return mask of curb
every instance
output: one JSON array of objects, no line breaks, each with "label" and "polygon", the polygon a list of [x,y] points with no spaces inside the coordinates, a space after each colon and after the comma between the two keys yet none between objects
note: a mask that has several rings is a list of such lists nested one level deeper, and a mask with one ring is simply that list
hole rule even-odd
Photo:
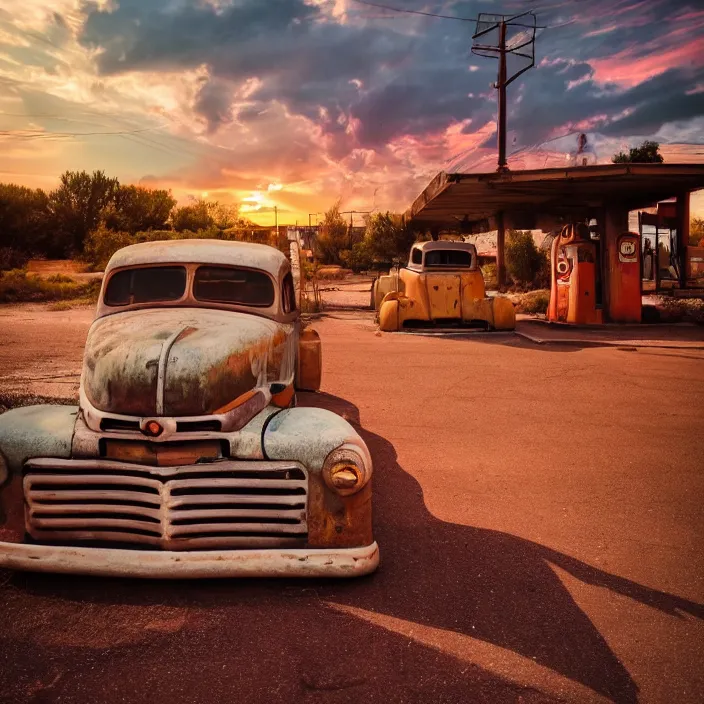
[{"label": "curb", "polygon": [[692,344],[682,343],[661,343],[657,341],[629,340],[614,341],[606,340],[597,340],[581,338],[554,338],[548,339],[536,337],[524,332],[516,330],[514,334],[535,344],[542,345],[558,344],[585,347],[605,347],[628,348],[667,349],[692,350],[704,350],[704,343],[696,343]]}]

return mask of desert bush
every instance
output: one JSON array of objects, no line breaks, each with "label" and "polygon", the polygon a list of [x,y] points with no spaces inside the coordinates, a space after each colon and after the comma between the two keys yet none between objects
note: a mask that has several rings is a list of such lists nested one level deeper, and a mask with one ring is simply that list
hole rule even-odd
[{"label": "desert bush", "polygon": [[549,279],[549,262],[546,254],[538,249],[530,232],[526,231],[518,231],[510,230],[506,239],[506,263],[507,273],[516,284],[538,288],[544,287]]},{"label": "desert bush", "polygon": [[317,270],[317,276],[319,279],[336,280],[343,279],[346,275],[354,273],[350,269],[346,269],[336,265],[325,265],[319,267]]},{"label": "desert bush", "polygon": [[154,229],[163,229],[167,224],[170,214],[176,203],[170,192],[162,189],[151,189],[133,185],[123,186],[119,185],[116,189],[113,202],[106,207],[103,218],[107,226],[113,230],[134,233]]},{"label": "desert bush", "polygon": [[[50,252],[55,244],[52,231],[53,224],[50,220],[47,194],[40,189],[32,189],[14,184],[4,184],[0,185],[0,248],[16,252]],[[22,265],[15,260],[12,266],[0,264],[0,268],[7,269]],[[6,252],[5,257],[9,256]]]},{"label": "desert bush", "polygon": [[636,147],[630,149],[628,153],[620,152],[612,156],[612,163],[662,163],[664,160],[659,151],[659,143],[646,140]]},{"label": "desert bush", "polygon": [[0,247],[0,271],[12,269],[25,268],[29,258],[26,252],[15,249],[11,247]]},{"label": "desert bush", "polygon": [[108,228],[102,223],[97,228],[90,233],[86,239],[82,256],[83,261],[87,263],[90,270],[95,271],[102,271],[105,267],[112,256],[116,251],[128,245],[132,244],[137,240],[133,236],[126,232],[120,231],[115,231]]},{"label": "desert bush", "polygon": [[704,324],[704,300],[700,299],[689,298],[677,299],[663,298],[657,307],[660,321],[665,322],[691,322],[699,324]]},{"label": "desert bush", "polygon": [[511,297],[517,313],[530,314],[546,314],[548,308],[550,296],[550,292],[547,288],[528,292]]},{"label": "desert bush", "polygon": [[212,209],[207,202],[200,200],[193,204],[176,208],[171,214],[173,229],[180,232],[186,230],[194,231],[205,230],[215,226],[215,220],[211,212]]},{"label": "desert bush", "polygon": [[100,287],[100,281],[78,282],[61,275],[57,275],[48,279],[43,279],[38,276],[29,274],[22,268],[0,272],[0,303],[33,302],[53,301],[75,299],[96,300]]},{"label": "desert bush", "polygon": [[351,249],[344,250],[340,252],[340,259],[343,266],[356,272],[358,272],[369,269],[372,265],[373,261],[373,257],[366,239],[360,242],[355,243]]},{"label": "desert bush", "polygon": [[341,265],[341,252],[354,245],[350,241],[351,234],[348,227],[339,210],[340,206],[339,201],[326,212],[315,242],[315,247],[317,255],[323,264]]},{"label": "desert bush", "polygon": [[415,240],[415,235],[410,229],[406,227],[401,216],[386,212],[373,214],[367,224],[364,242],[366,253],[370,260],[385,261],[390,261],[396,258],[407,260],[412,245]]},{"label": "desert bush", "polygon": [[497,264],[486,264],[481,267],[481,271],[487,288],[494,289],[496,288],[498,283],[497,276]]}]

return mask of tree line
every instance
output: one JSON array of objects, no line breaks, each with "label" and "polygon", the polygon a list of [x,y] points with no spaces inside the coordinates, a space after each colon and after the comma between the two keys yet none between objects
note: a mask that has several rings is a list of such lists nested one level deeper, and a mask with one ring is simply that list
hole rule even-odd
[{"label": "tree line", "polygon": [[389,265],[395,260],[405,261],[417,234],[406,226],[401,216],[389,212],[373,214],[366,219],[365,228],[353,228],[345,221],[340,212],[340,203],[336,202],[326,213],[319,228],[315,242],[315,253],[320,263],[338,265],[358,271],[371,268],[375,264]]},{"label": "tree line", "polygon": [[188,232],[213,232],[236,228],[253,227],[252,223],[241,217],[237,207],[202,201],[179,207],[169,190],[120,184],[117,178],[108,177],[103,171],[66,171],[61,175],[58,189],[48,192],[14,184],[0,183],[0,269],[19,265],[30,256],[43,256],[51,258],[81,257],[95,232],[120,233],[134,237],[139,233],[159,231]]}]

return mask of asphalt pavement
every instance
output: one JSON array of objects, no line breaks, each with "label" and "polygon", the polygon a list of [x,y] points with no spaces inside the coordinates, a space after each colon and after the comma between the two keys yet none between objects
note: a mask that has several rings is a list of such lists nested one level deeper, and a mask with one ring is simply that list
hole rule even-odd
[{"label": "asphalt pavement", "polygon": [[[323,393],[301,395],[301,404],[325,406],[347,417],[365,437],[374,458],[375,536],[381,546],[382,564],[376,575],[354,581],[134,581],[0,572],[0,701],[7,702],[559,702],[701,702],[704,697],[704,511],[704,350],[537,344],[513,335],[432,336],[376,333],[369,314],[335,313],[316,322],[324,347]],[[73,392],[89,315],[75,311],[35,314],[25,310],[0,332],[0,387]]]}]

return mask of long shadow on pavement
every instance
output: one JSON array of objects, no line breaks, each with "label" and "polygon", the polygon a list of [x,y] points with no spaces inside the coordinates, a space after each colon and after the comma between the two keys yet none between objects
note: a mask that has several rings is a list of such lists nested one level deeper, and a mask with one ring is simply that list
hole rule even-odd
[{"label": "long shadow on pavement", "polygon": [[0,596],[0,701],[26,701],[139,701],[230,702],[316,701],[451,702],[554,702],[554,696],[516,684],[475,664],[443,652],[442,640],[434,647],[372,623],[376,614],[465,636],[509,650],[622,704],[637,702],[638,689],[631,676],[552,569],[555,565],[586,583],[603,587],[674,616],[689,614],[704,619],[703,606],[608,573],[547,547],[509,534],[440,521],[427,510],[419,483],[399,466],[392,443],[360,427],[357,407],[335,396],[303,394],[300,404],[322,406],[347,417],[362,433],[375,460],[375,535],[382,549],[382,566],[376,575],[353,581],[247,581],[151,582],[24,574],[9,575]]}]

